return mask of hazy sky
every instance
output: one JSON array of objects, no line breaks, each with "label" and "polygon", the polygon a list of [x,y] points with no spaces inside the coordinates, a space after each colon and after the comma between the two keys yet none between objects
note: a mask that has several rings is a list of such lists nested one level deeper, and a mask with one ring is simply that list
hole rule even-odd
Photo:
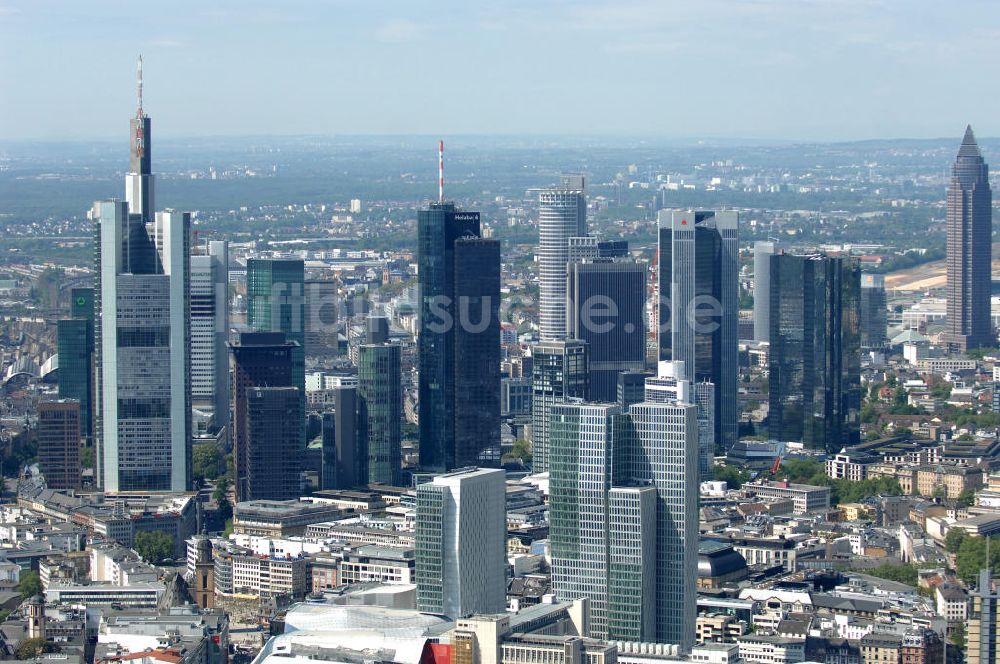
[{"label": "hazy sky", "polygon": [[134,74],[136,54],[145,56],[146,108],[154,120],[154,136],[249,134],[429,134],[497,133],[632,134],[672,137],[732,137],[825,140],[886,137],[960,137],[968,121],[980,136],[1000,136],[1000,3],[995,0],[517,0],[509,2],[390,0],[96,1],[0,0],[0,138],[112,138],[124,133],[135,105]]}]

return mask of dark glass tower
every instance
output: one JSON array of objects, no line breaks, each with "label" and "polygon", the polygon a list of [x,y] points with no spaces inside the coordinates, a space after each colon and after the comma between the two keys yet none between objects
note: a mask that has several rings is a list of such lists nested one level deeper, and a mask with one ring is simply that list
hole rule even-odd
[{"label": "dark glass tower", "polygon": [[80,437],[89,445],[93,436],[92,406],[94,399],[94,288],[73,288],[72,292],[71,305],[71,318],[59,320],[57,324],[57,342],[59,358],[59,378],[58,389],[59,397],[63,399],[72,399],[79,402],[80,418]]},{"label": "dark glass tower", "polygon": [[738,306],[738,212],[732,211],[663,210],[659,213],[658,272],[659,360],[683,361],[694,382],[712,382],[715,386],[715,440],[727,451],[737,442]]},{"label": "dark glass tower", "polygon": [[304,264],[302,260],[288,259],[247,259],[247,324],[251,329],[262,332],[283,332],[287,340],[297,343],[291,352],[293,386],[297,387],[302,401],[299,420],[302,431],[303,447],[305,442],[305,318],[306,310],[304,292]]},{"label": "dark glass tower", "polygon": [[966,131],[956,159],[947,193],[947,327],[943,341],[960,352],[979,347],[992,347],[997,345],[991,321],[991,254],[992,232],[992,195],[988,179],[988,167],[983,158],[970,125]]},{"label": "dark glass tower", "polygon": [[645,309],[646,277],[645,268],[634,261],[629,260],[613,262],[606,260],[598,262],[581,262],[568,264],[567,307],[568,337],[582,340],[589,345],[589,398],[593,401],[612,403],[618,399],[618,373],[624,371],[641,371],[645,368],[646,350],[644,317]]},{"label": "dark glass tower", "polygon": [[491,239],[463,238],[455,243],[456,303],[455,358],[454,362],[455,382],[455,442],[453,467],[499,465],[501,455],[500,444],[500,366],[501,358],[499,309],[501,277],[500,242]]},{"label": "dark glass tower", "polygon": [[887,343],[887,304],[884,275],[878,274],[861,274],[860,304],[860,344],[862,349],[869,350],[875,350],[884,349]]},{"label": "dark glass tower", "polygon": [[245,432],[246,436],[244,492],[240,495],[240,500],[294,500],[302,495],[301,478],[303,451],[300,444],[299,428],[295,420],[300,399],[298,388],[287,387],[251,387],[245,391],[246,411]]},{"label": "dark glass tower", "polygon": [[769,435],[772,440],[802,442],[809,447],[833,452],[859,442],[860,398],[860,269],[854,260],[817,255],[801,256],[779,254],[771,257],[769,392]]},{"label": "dark glass tower", "polygon": [[358,432],[358,388],[353,386],[340,386],[333,388],[334,411],[323,413],[322,429],[321,488],[327,490],[359,487],[367,484],[367,452],[364,448]]},{"label": "dark glass tower", "polygon": [[401,465],[401,430],[402,410],[401,367],[401,348],[397,345],[387,344],[367,345],[359,347],[358,371],[359,438],[367,452],[367,475],[366,483],[392,485],[399,485]]},{"label": "dark glass tower", "polygon": [[[420,294],[420,331],[418,343],[420,430],[420,461],[423,468],[440,470],[456,468],[460,458],[478,458],[482,453],[499,447],[499,377],[496,373],[495,414],[492,410],[493,398],[479,393],[458,395],[457,382],[467,386],[485,380],[472,372],[483,371],[494,351],[486,349],[490,339],[499,353],[499,321],[486,321],[486,327],[473,323],[459,333],[463,306],[467,321],[481,321],[477,309],[488,302],[492,313],[497,308],[487,297],[499,300],[499,250],[488,243],[468,242],[481,236],[479,212],[461,212],[451,203],[434,203],[418,213],[418,263]],[[488,412],[470,413],[467,398],[492,409]],[[490,355],[471,358],[470,351],[480,349]],[[457,435],[462,435],[465,447],[459,454]],[[460,346],[466,363],[459,362],[457,354]],[[493,439],[493,418],[497,419],[496,440]],[[473,456],[470,443],[479,448]],[[483,432],[472,438],[470,431]]]},{"label": "dark glass tower", "polygon": [[[232,404],[230,421],[235,470],[235,482],[237,501],[248,500],[250,495],[248,482],[249,462],[248,401],[248,392],[255,387],[292,387],[292,352],[296,344],[287,340],[282,332],[237,333],[229,343],[230,357],[231,394]],[[300,445],[299,456],[303,452]]]},{"label": "dark glass tower", "polygon": [[532,427],[531,432],[532,454],[532,468],[535,473],[548,472],[550,462],[549,445],[550,413],[554,404],[561,403],[571,398],[587,399],[589,394],[588,345],[580,340],[567,339],[556,341],[543,341],[533,346],[532,397]]}]

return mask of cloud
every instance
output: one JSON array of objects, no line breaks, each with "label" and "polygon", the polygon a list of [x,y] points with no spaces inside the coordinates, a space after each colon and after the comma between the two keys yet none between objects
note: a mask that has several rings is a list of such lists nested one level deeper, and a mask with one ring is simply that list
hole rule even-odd
[{"label": "cloud", "polygon": [[394,19],[378,27],[375,33],[376,38],[380,41],[386,43],[406,43],[420,40],[425,37],[427,30],[426,26],[407,19]]}]

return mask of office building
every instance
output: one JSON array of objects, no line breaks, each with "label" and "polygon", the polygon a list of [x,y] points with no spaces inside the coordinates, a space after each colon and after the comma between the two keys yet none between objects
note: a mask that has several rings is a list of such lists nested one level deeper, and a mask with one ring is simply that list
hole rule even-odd
[{"label": "office building", "polygon": [[883,350],[887,344],[887,304],[884,275],[880,274],[868,274],[862,273],[860,277],[860,347],[864,350]]},{"label": "office building", "polygon": [[434,477],[432,481],[417,485],[416,530],[416,561],[417,609],[422,612],[440,614],[456,619],[475,614],[502,613],[506,607],[506,562],[505,473],[498,469],[463,469]]},{"label": "office building", "polygon": [[506,378],[501,378],[501,416],[510,417],[526,416],[531,414],[532,387],[530,378]]},{"label": "office building", "polygon": [[753,314],[754,340],[764,342],[769,341],[770,317],[770,257],[778,251],[778,243],[774,241],[755,241],[753,248],[753,279]]},{"label": "office building", "polygon": [[322,453],[320,485],[324,490],[352,488],[368,484],[368,452],[359,433],[359,415],[358,388],[354,386],[340,386],[332,388],[333,398],[333,412],[323,413],[322,426]]},{"label": "office building", "polygon": [[972,594],[972,599],[967,638],[967,664],[984,664],[996,662],[1000,657],[1000,648],[998,648],[998,637],[1000,637],[1000,596],[994,586],[990,569],[981,569],[979,576],[978,588]]},{"label": "office building", "polygon": [[497,315],[499,304],[499,246],[495,241],[480,239],[480,213],[458,211],[453,203],[435,203],[418,213],[418,266],[420,293],[420,333],[418,337],[420,457],[421,467],[443,471],[467,463],[488,463],[499,459],[499,321]]},{"label": "office building", "polygon": [[650,641],[654,639],[653,621],[655,613],[652,558],[655,545],[655,490],[651,487],[614,487],[614,457],[621,452],[615,448],[614,424],[621,411],[618,406],[609,404],[588,404],[575,400],[569,403],[558,403],[551,406],[550,459],[550,534],[553,588],[560,600],[589,599],[590,635],[596,638]]},{"label": "office building", "polygon": [[660,361],[658,365],[657,375],[646,379],[645,384],[644,401],[654,403],[665,403],[676,402],[698,406],[698,458],[699,478],[701,482],[712,480],[715,449],[714,424],[715,394],[714,385],[709,382],[693,383],[686,378],[686,369],[683,362]]},{"label": "office building", "polygon": [[455,293],[457,305],[454,354],[455,378],[454,460],[450,462],[454,467],[475,466],[498,466],[501,458],[500,441],[500,305],[500,241],[490,239],[462,238],[455,242]]},{"label": "office building", "polygon": [[992,198],[988,170],[970,125],[966,130],[953,167],[946,200],[947,268],[947,328],[943,338],[945,343],[963,352],[973,348],[996,346],[996,338],[990,316],[992,233]]},{"label": "office building", "polygon": [[306,311],[304,288],[304,264],[302,260],[288,259],[252,259],[247,260],[247,324],[251,329],[261,332],[283,332],[288,340],[296,343],[291,352],[293,385],[298,388],[302,401],[300,413],[301,442],[305,446],[305,333]]},{"label": "office building", "polygon": [[834,453],[845,447],[857,444],[860,439],[860,270],[855,260],[818,255],[802,256],[779,254],[771,257],[771,325],[769,361],[769,435],[771,439],[784,442],[802,442],[808,447]]},{"label": "office building", "polygon": [[95,325],[97,480],[105,491],[183,491],[189,489],[191,416],[190,398],[189,255],[190,214],[168,211],[155,214],[155,221],[148,226],[139,214],[131,214],[126,202],[102,201],[95,203],[90,215],[96,226],[96,254]]},{"label": "office building", "polygon": [[738,411],[736,385],[738,369],[738,313],[739,295],[738,272],[738,213],[734,211],[663,210],[658,213],[658,232],[659,272],[658,276],[659,360],[684,361],[693,382],[712,382],[715,387],[715,439],[724,451],[736,444]]},{"label": "office building", "polygon": [[537,343],[533,348],[532,395],[532,468],[536,473],[547,472],[549,463],[548,446],[549,412],[552,404],[560,402],[567,398],[589,398],[588,348],[586,343],[579,340],[560,340]]},{"label": "office building", "polygon": [[627,412],[628,408],[635,403],[642,403],[645,399],[645,381],[652,375],[643,371],[628,371],[618,373],[616,396],[615,402],[620,406],[623,412]]},{"label": "office building", "polygon": [[57,490],[73,490],[81,488],[80,433],[80,402],[68,399],[51,400],[38,403],[37,453],[39,469],[44,477],[47,488]]},{"label": "office building", "polygon": [[294,500],[302,495],[301,473],[304,451],[301,445],[299,428],[296,416],[300,400],[298,388],[289,386],[279,387],[251,387],[246,390],[245,456],[245,475],[239,500]]},{"label": "office building", "polygon": [[80,406],[80,435],[86,447],[92,443],[93,433],[94,374],[94,288],[72,288],[71,293],[71,317],[57,321],[57,350],[59,358],[58,393],[60,398],[77,400]]},{"label": "office building", "polygon": [[589,398],[594,401],[615,402],[617,395],[617,382],[619,371],[643,371],[646,359],[645,316],[646,267],[630,260],[598,259],[587,262],[572,262],[568,264],[567,297],[567,338],[580,339],[588,344]]},{"label": "office building", "polygon": [[401,351],[399,345],[385,344],[363,345],[359,348],[358,416],[359,427],[358,431],[362,446],[367,452],[367,483],[393,485],[400,485],[401,459],[401,423],[403,414],[401,378]]},{"label": "office building", "polygon": [[655,571],[655,642],[678,644],[686,652],[694,645],[696,617],[696,586],[698,547],[699,491],[697,406],[678,403],[646,403],[631,405],[627,418],[622,418],[622,456],[615,462],[622,464],[621,472],[632,486],[652,486],[656,492],[656,526],[655,549],[652,566]]},{"label": "office building", "polygon": [[247,429],[248,413],[247,395],[250,389],[258,387],[293,387],[292,364],[292,351],[296,346],[295,342],[287,341],[283,332],[243,332],[234,333],[229,343],[231,384],[231,434],[235,471],[235,490],[238,501],[248,500],[248,477],[249,433]]},{"label": "office building", "polygon": [[228,241],[212,241],[207,244],[204,254],[193,255],[190,260],[191,342],[190,351],[192,403],[193,408],[212,415],[213,430],[218,431],[227,426],[229,411],[229,363],[226,345],[229,331],[228,310]]},{"label": "office building", "polygon": [[569,238],[586,236],[586,201],[583,176],[565,176],[560,187],[539,191],[539,214],[538,218],[539,238],[538,258],[539,270],[539,324],[541,341],[562,340],[566,335],[566,266],[569,259]]}]

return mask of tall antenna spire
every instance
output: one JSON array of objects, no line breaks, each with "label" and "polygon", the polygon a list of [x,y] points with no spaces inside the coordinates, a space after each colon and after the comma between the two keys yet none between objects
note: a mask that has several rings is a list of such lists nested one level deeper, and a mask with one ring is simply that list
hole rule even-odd
[{"label": "tall antenna spire", "polygon": [[138,58],[137,73],[137,117],[140,119],[144,117],[143,108],[143,86],[142,63],[141,53]]},{"label": "tall antenna spire", "polygon": [[444,203],[443,186],[443,140],[439,140],[439,203]]}]

